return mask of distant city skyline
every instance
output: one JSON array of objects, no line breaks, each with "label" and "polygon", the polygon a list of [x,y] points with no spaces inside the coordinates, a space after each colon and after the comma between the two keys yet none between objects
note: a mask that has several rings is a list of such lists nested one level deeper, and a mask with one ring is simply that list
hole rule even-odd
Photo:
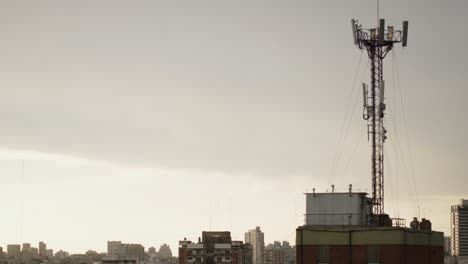
[{"label": "distant city skyline", "polygon": [[[245,231],[261,225],[266,242],[287,241],[294,245],[294,229],[303,224],[305,210],[303,193],[313,189],[325,193],[333,183],[337,191],[347,191],[349,183],[356,190],[371,191],[370,146],[365,134],[366,125],[362,118],[360,82],[369,82],[366,57],[352,45],[350,18],[358,19],[364,25],[373,25],[377,22],[375,0],[344,1],[216,0],[142,1],[105,0],[101,1],[0,1],[0,85],[2,92],[0,99],[0,172],[2,209],[6,215],[0,225],[0,245],[46,242],[48,247],[74,253],[92,249],[105,253],[107,241],[123,241],[157,247],[166,242],[174,251],[181,236],[196,240],[201,230],[230,230],[233,240],[243,240]],[[468,154],[467,98],[468,38],[463,33],[468,22],[468,1],[422,1],[380,1],[380,16],[385,17],[388,25],[399,25],[404,19],[410,22],[408,47],[395,49],[386,60],[384,77],[387,89],[388,137],[386,149],[386,212],[392,216],[406,218],[408,223],[414,216],[430,218],[435,230],[450,233],[450,206],[468,195],[466,188],[466,158]],[[341,137],[344,148],[337,147]]]},{"label": "distant city skyline", "polygon": [[[134,252],[134,249],[129,250],[130,247],[138,247],[138,255],[141,247],[142,252],[158,254],[166,258],[173,257],[172,248],[166,243],[160,244],[158,250],[154,247],[155,245],[146,247],[139,243],[125,243],[119,240],[120,241],[107,241],[107,248],[103,251],[95,251],[98,253],[103,253],[107,255],[116,257],[125,255],[129,252]],[[8,244],[4,245],[0,244],[0,249],[5,248],[4,254],[8,252],[8,248],[11,248],[18,253],[36,251],[37,257],[43,257],[51,255],[43,252],[54,252],[54,250],[47,247],[47,243],[40,241],[36,244],[39,246],[33,247],[34,243],[26,242],[19,244]],[[262,247],[257,250],[261,253],[266,243],[263,241],[264,235],[261,231],[259,226],[256,229],[252,229],[245,233],[245,242],[248,243],[254,242]],[[269,246],[272,247],[278,243],[278,240],[272,240]],[[61,248],[56,251],[62,253],[65,248]],[[84,254],[84,252],[74,252],[71,254]],[[93,251],[97,249],[89,248],[86,251]],[[283,241],[283,244],[289,245],[287,241]],[[230,232],[228,231],[212,231],[215,232]]]}]

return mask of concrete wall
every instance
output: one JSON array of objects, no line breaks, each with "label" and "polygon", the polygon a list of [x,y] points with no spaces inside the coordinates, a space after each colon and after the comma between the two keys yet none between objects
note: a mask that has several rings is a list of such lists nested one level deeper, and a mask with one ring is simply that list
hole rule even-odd
[{"label": "concrete wall", "polygon": [[362,193],[306,193],[306,213],[305,224],[309,226],[312,225],[345,225],[364,226],[368,225],[370,218],[370,206],[367,201],[366,194]]},{"label": "concrete wall", "polygon": [[444,243],[443,232],[414,230],[407,228],[300,228],[296,230],[296,245],[346,245],[351,244],[355,245],[364,244],[395,244],[418,245],[434,245],[443,247]]}]

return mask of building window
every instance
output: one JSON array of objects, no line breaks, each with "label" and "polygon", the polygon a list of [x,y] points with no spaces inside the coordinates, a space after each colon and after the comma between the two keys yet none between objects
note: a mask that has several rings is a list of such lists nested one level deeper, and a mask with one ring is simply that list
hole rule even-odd
[{"label": "building window", "polygon": [[329,246],[325,245],[318,247],[317,262],[319,264],[328,264],[329,262]]},{"label": "building window", "polygon": [[368,245],[367,250],[367,263],[370,264],[376,264],[380,263],[380,249],[379,245]]}]

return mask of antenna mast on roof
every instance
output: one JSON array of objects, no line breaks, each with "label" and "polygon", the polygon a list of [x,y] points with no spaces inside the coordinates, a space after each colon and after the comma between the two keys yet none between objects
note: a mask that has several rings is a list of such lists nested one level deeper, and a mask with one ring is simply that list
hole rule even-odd
[{"label": "antenna mast on roof", "polygon": [[[372,168],[372,194],[373,214],[377,216],[384,214],[384,143],[387,137],[386,134],[387,130],[384,127],[384,113],[386,106],[384,102],[385,96],[385,90],[383,76],[383,60],[388,52],[393,48],[394,44],[401,43],[403,47],[407,47],[408,21],[403,21],[402,30],[395,30],[393,26],[389,26],[385,29],[385,19],[379,19],[378,27],[364,30],[357,20],[351,19],[354,43],[359,49],[367,51],[370,60],[371,68],[371,81],[370,90],[367,85],[363,83],[363,117],[368,123],[368,137],[371,142],[372,148],[371,156]],[[376,225],[379,221],[374,221]]]}]

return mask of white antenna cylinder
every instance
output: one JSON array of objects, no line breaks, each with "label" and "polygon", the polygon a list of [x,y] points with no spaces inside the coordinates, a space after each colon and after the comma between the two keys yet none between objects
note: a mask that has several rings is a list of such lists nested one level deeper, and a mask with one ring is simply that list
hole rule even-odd
[{"label": "white antenna cylinder", "polygon": [[356,46],[358,43],[357,33],[356,26],[356,21],[353,19],[351,19],[352,32],[353,36],[353,41]]}]

